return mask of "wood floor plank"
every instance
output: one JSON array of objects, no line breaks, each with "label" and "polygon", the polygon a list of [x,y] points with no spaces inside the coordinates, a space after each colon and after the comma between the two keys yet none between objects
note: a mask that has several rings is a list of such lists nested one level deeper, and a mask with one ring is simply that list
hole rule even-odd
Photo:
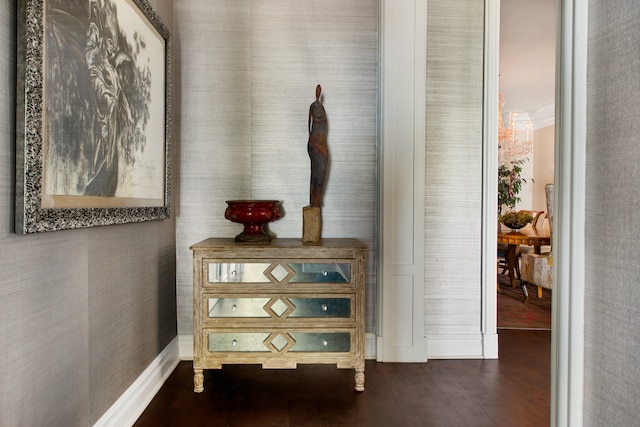
[{"label": "wood floor plank", "polygon": [[421,364],[379,363],[367,360],[365,392],[354,392],[353,370],[342,370],[330,365],[299,365],[297,370],[263,370],[260,366],[226,365],[220,370],[205,370],[205,391],[199,394],[193,392],[191,362],[181,362],[136,423],[135,427],[230,426],[246,427],[257,426],[385,426],[481,426],[536,427],[549,425],[550,396],[550,331],[499,330],[500,360],[432,360]]}]

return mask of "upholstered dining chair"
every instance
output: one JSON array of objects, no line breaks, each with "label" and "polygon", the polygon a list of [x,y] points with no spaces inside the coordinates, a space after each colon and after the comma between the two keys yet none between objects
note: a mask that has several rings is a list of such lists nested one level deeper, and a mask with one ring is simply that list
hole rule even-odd
[{"label": "upholstered dining chair", "polygon": [[[538,298],[542,298],[543,288],[552,289],[553,280],[552,273],[553,259],[552,250],[547,253],[538,254],[534,253],[523,253],[521,256],[521,281],[532,284],[537,286],[537,294]],[[553,237],[552,233],[553,227],[554,208],[553,204],[554,192],[554,188],[553,184],[546,184],[545,189],[551,240],[551,244],[550,248],[552,249],[553,245]]]},{"label": "upholstered dining chair", "polygon": [[533,228],[537,228],[541,227],[544,221],[545,216],[545,212],[543,211],[525,210],[519,210],[518,213],[529,213],[533,218],[531,225]]},{"label": "upholstered dining chair", "polygon": [[[534,229],[541,230],[543,229],[547,215],[544,211],[522,210],[518,212],[523,212],[528,213],[533,216],[533,220],[531,225]],[[530,247],[532,246],[524,246],[519,248],[518,258],[523,253],[531,252],[540,253],[541,251],[541,246]]]}]

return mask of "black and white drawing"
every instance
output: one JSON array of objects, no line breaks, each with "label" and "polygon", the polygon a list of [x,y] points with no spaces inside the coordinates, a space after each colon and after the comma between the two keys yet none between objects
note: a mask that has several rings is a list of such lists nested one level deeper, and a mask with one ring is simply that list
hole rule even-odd
[{"label": "black and white drawing", "polygon": [[[19,49],[19,79],[21,59],[24,64],[24,82],[17,89],[25,91],[25,117],[18,116],[18,121],[25,120],[24,150],[20,149],[21,135],[17,135],[19,153],[18,172],[26,172],[35,166],[39,173],[37,182],[29,182],[30,176],[26,173],[24,185],[24,209],[16,208],[23,217],[15,219],[17,224],[50,219],[58,221],[61,216],[70,216],[81,222],[96,211],[66,212],[75,209],[168,208],[168,68],[168,32],[145,0],[46,0],[42,2],[22,0],[23,9],[26,31],[24,37],[25,57],[21,58]],[[145,211],[99,211],[99,224],[77,224],[72,228],[151,219]],[[32,119],[40,120],[38,132],[33,139],[28,130]],[[40,72],[36,80],[29,73],[29,65],[38,65]],[[31,34],[41,42],[35,50],[29,43]],[[39,210],[37,219],[25,217],[34,209]],[[130,219],[116,218],[112,222],[104,217],[130,215]],[[34,97],[30,85],[40,90],[41,97]],[[41,19],[35,29],[31,17]]]},{"label": "black and white drawing", "polygon": [[[164,61],[154,61],[151,51],[163,51],[164,45],[150,27],[141,24],[134,9],[125,0],[116,4],[114,0],[46,2],[45,41],[44,120],[45,152],[45,195],[89,196],[162,199],[164,175],[163,147],[154,146],[153,139],[164,140]],[[152,94],[160,95],[157,100]]]}]

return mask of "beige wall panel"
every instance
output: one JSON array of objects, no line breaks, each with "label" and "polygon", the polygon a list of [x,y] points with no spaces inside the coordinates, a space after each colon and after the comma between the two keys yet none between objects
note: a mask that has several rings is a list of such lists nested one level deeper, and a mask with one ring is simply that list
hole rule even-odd
[{"label": "beige wall panel", "polygon": [[241,231],[242,227],[224,219],[225,200],[251,198],[251,134],[250,1],[176,1],[175,8],[175,33],[179,62],[179,98],[178,138],[180,142],[180,194],[178,204],[177,229],[178,278],[177,282],[178,314],[178,330],[180,334],[192,334],[192,256],[188,246],[205,238],[216,235],[232,237]]},{"label": "beige wall panel", "polygon": [[532,209],[537,210],[547,211],[546,200],[545,185],[554,182],[554,168],[555,126],[552,125],[536,130],[534,134],[533,173],[534,182],[532,184],[533,188]]},{"label": "beige wall panel", "polygon": [[640,113],[639,78],[640,51],[638,50],[640,10],[636,1],[627,0],[614,3],[603,1],[589,1],[589,27],[587,75],[585,248],[584,379],[584,426],[613,425],[637,425],[640,421],[637,403],[640,399],[640,367],[637,362],[640,345],[638,334],[640,327],[640,299],[638,249],[640,226],[637,217],[640,210],[640,195],[638,191],[640,155],[637,118]]},{"label": "beige wall panel", "polygon": [[[82,244],[84,233],[65,232],[25,237],[12,234],[5,229],[0,240],[0,264],[3,271],[0,292],[0,356],[3,361],[0,366],[0,425],[61,425],[78,426],[91,424],[88,411],[90,383],[89,372],[89,346],[87,274],[87,254]],[[3,210],[6,216],[11,216],[5,204]],[[9,195],[3,191],[3,201]],[[2,167],[3,172],[13,169]]]},{"label": "beige wall panel", "polygon": [[425,260],[425,329],[428,334],[478,332],[480,327],[480,306],[482,166],[483,26],[483,14],[484,2],[480,0],[468,0],[460,1],[437,0],[428,2],[427,71],[426,209],[425,230],[426,239]]},{"label": "beige wall panel", "polygon": [[302,2],[290,0],[261,0],[233,2],[213,2],[203,0],[176,3],[176,24],[179,42],[182,78],[180,132],[182,144],[180,199],[178,226],[178,321],[180,334],[192,334],[192,258],[188,246],[207,237],[234,237],[242,227],[224,219],[225,200],[235,198],[276,199],[282,201],[285,216],[268,227],[278,237],[302,237],[302,208],[309,204],[310,163],[307,151],[309,105],[315,100],[315,86],[321,83],[329,124],[328,140],[331,162],[323,209],[323,237],[355,237],[368,244],[367,329],[373,330],[375,311],[375,287],[377,172],[377,100],[378,8],[376,0]]},{"label": "beige wall panel", "polygon": [[[114,227],[107,233],[89,233],[88,249],[90,282],[88,299],[89,311],[91,393],[90,412],[99,418],[126,389],[131,383],[131,378],[135,379],[176,335],[175,274],[174,252],[162,246],[160,236],[164,224],[160,222],[150,222],[145,224]],[[136,233],[137,239],[128,238]],[[127,363],[115,363],[117,359]],[[171,238],[169,243],[176,244]]]}]

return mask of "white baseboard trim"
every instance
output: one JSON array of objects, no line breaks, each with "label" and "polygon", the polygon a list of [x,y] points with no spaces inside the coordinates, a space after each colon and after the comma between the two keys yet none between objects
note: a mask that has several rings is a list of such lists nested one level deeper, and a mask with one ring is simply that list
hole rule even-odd
[{"label": "white baseboard trim", "polygon": [[484,359],[498,359],[498,351],[499,345],[498,336],[497,332],[492,334],[484,334],[483,341],[483,351]]},{"label": "white baseboard trim", "polygon": [[375,334],[371,333],[365,333],[365,359],[371,359],[375,360],[377,356],[377,338]]},{"label": "white baseboard trim", "polygon": [[481,333],[475,334],[437,334],[427,335],[427,359],[480,359],[484,358],[483,343],[483,337]]},{"label": "white baseboard trim", "polygon": [[94,427],[117,427],[132,426],[143,412],[180,361],[179,354],[178,337],[175,337],[163,350],[142,373],[134,382],[104,414],[94,425]]},{"label": "white baseboard trim", "polygon": [[179,351],[179,356],[181,360],[193,360],[194,354],[193,350],[194,348],[193,334],[187,335],[178,335]]},{"label": "white baseboard trim", "polygon": [[[180,360],[193,360],[193,335],[178,335],[179,356]],[[365,336],[365,359],[376,359],[376,335],[368,332]]]}]

